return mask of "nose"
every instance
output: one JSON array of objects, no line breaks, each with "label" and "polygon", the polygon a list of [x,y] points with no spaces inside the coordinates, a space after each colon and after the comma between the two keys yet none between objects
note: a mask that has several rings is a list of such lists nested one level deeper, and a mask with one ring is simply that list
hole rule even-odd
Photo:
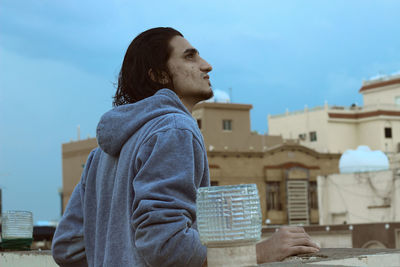
[{"label": "nose", "polygon": [[202,58],[201,57],[202,62],[201,66],[201,70],[207,73],[211,71],[212,71],[212,67],[207,61]]}]

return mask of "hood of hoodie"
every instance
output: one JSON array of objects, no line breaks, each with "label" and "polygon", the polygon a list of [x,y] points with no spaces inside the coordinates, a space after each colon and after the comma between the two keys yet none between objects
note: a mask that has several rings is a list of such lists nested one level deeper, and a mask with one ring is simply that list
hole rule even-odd
[{"label": "hood of hoodie", "polygon": [[120,152],[123,146],[128,139],[145,124],[149,121],[157,117],[172,113],[185,113],[191,115],[175,93],[169,89],[160,89],[157,93],[152,96],[132,104],[121,105],[109,111],[102,116],[98,124],[96,134],[98,145],[103,151],[112,156],[117,156]]}]

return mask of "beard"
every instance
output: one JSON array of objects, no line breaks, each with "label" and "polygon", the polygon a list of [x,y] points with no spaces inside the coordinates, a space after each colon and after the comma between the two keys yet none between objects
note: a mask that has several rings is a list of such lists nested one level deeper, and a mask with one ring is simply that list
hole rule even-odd
[{"label": "beard", "polygon": [[192,94],[192,99],[194,99],[196,103],[197,103],[211,99],[214,95],[213,90],[212,91],[211,87],[209,91],[202,91],[195,93]]},{"label": "beard", "polygon": [[210,99],[214,96],[213,90],[212,89],[210,85],[210,90],[208,91],[203,92],[199,93],[201,100],[199,101],[204,101]]},{"label": "beard", "polygon": [[181,95],[190,99],[193,99],[196,103],[210,99],[214,96],[213,89],[212,91],[211,85],[209,89],[210,90],[200,90],[195,92],[191,92],[185,95]]}]

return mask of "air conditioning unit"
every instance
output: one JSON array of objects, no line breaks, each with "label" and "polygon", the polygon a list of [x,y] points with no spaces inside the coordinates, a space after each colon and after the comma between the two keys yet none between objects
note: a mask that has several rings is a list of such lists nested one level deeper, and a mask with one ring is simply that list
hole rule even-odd
[{"label": "air conditioning unit", "polygon": [[299,134],[298,136],[301,141],[305,141],[307,138],[307,134],[305,133],[301,133],[303,134]]}]

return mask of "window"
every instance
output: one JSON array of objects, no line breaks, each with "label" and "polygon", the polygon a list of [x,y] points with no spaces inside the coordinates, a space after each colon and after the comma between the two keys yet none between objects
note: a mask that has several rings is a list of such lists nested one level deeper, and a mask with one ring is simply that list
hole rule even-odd
[{"label": "window", "polygon": [[313,142],[317,141],[317,133],[314,131],[309,133],[310,137],[310,141]]},{"label": "window", "polygon": [[198,128],[201,129],[202,124],[201,123],[201,119],[197,119]]},{"label": "window", "polygon": [[395,104],[398,106],[400,106],[400,96],[396,96],[395,99]]},{"label": "window", "polygon": [[280,196],[280,182],[267,182],[266,194],[267,196],[267,210],[282,210],[282,208]]},{"label": "window", "polygon": [[317,183],[314,181],[310,182],[309,183],[309,194],[308,199],[309,197],[309,203],[310,209],[318,209],[318,202],[317,187]]},{"label": "window", "polygon": [[223,123],[222,127],[223,125],[223,130],[227,131],[231,131],[232,129],[232,120],[223,120]]},{"label": "window", "polygon": [[392,128],[390,127],[386,127],[384,128],[385,138],[392,138]]},{"label": "window", "polygon": [[218,186],[219,184],[219,182],[217,181],[210,181],[210,185],[213,186]]}]

